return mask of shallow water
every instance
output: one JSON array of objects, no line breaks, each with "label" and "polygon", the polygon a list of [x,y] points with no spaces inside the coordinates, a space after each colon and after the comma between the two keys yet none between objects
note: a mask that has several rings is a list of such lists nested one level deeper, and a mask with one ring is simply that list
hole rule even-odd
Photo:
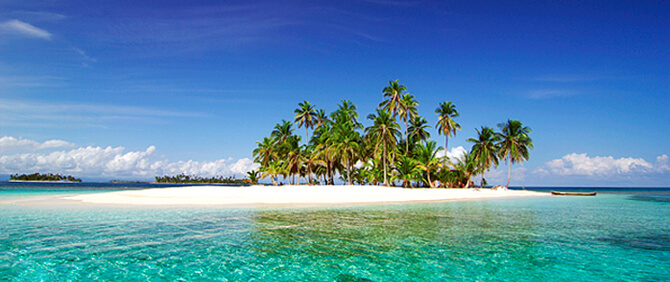
[{"label": "shallow water", "polygon": [[553,197],[434,203],[290,208],[282,207],[248,208],[182,207],[178,208],[136,207],[112,207],[77,205],[23,206],[12,204],[0,204],[0,280],[30,281],[41,280],[208,280],[231,281],[259,280],[276,281],[299,280],[335,281],[518,280],[524,281],[665,280],[670,274],[670,194],[664,193],[600,193],[595,197]]}]

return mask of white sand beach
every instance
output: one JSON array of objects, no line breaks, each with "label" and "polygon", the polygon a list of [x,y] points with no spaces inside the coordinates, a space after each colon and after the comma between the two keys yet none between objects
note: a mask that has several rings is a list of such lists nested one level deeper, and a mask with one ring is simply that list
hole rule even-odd
[{"label": "white sand beach", "polygon": [[516,197],[534,197],[549,196],[549,193],[513,190],[499,191],[487,189],[409,189],[373,186],[297,186],[286,185],[280,186],[224,187],[220,186],[195,186],[172,188],[159,188],[143,190],[124,191],[68,196],[62,199],[79,201],[92,204],[139,205],[251,205],[274,204],[343,204],[409,202],[464,200]]}]

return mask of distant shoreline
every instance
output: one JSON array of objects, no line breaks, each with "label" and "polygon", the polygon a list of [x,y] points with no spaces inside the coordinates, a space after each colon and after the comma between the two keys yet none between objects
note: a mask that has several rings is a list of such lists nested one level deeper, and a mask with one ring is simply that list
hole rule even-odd
[{"label": "distant shoreline", "polygon": [[49,180],[45,181],[39,180],[10,180],[7,182],[22,183],[84,183],[81,181],[53,181]]}]

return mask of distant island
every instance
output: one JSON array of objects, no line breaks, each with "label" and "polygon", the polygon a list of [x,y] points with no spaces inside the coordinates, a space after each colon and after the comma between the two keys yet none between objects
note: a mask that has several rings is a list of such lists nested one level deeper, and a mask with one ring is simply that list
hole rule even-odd
[{"label": "distant island", "polygon": [[161,176],[163,177],[155,176],[156,183],[182,184],[235,184],[237,185],[248,184],[248,180],[237,179],[233,176],[228,177],[218,176],[207,178],[202,177],[183,174],[181,174],[174,176]]},{"label": "distant island", "polygon": [[31,174],[23,174],[19,175],[18,173],[10,176],[10,181],[24,181],[47,182],[82,182],[81,178],[76,178],[70,175],[65,176],[58,174],[54,174],[50,173],[46,174],[35,173]]}]

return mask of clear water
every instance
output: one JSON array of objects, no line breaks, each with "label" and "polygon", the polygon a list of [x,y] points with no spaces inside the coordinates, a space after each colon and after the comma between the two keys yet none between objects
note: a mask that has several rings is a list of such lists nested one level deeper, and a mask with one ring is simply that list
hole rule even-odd
[{"label": "clear water", "polygon": [[[248,208],[185,207],[178,208],[154,207],[120,207],[73,205],[26,206],[0,203],[0,281],[106,280],[111,281],[189,281],[194,280],[239,281],[259,280],[266,281],[425,281],[446,280],[583,281],[606,280],[629,281],[662,281],[670,278],[670,192],[638,192],[599,193],[597,197],[556,197],[435,203],[286,208],[282,207]],[[30,191],[0,191],[0,198],[22,197]],[[58,193],[73,192],[62,189]]]}]

